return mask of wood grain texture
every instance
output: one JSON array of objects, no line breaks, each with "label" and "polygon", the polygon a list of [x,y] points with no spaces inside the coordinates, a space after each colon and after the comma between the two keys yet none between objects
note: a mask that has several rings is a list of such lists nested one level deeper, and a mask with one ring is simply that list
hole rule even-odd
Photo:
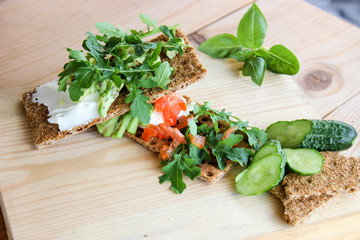
[{"label": "wood grain texture", "polygon": [[219,0],[190,0],[182,1],[160,0],[151,1],[141,0],[135,2],[130,0],[116,1],[107,0],[103,1],[90,0],[68,1],[34,0],[16,0],[12,1],[0,1],[0,67],[0,89],[22,86],[46,82],[57,77],[67,59],[68,54],[65,48],[80,49],[86,31],[96,32],[95,22],[106,21],[120,26],[124,29],[147,29],[138,17],[140,13],[146,14],[163,24],[173,25],[178,23],[182,23],[182,28],[185,33],[189,34],[239,8],[251,2],[251,0],[239,1],[234,0],[224,1],[219,4]]},{"label": "wood grain texture", "polygon": [[[133,28],[143,27],[137,14],[145,13],[165,24],[181,23],[186,33],[196,32],[191,39],[201,42],[206,38],[222,32],[235,33],[237,23],[246,9],[237,10],[251,1],[183,1],[179,2],[169,1],[71,1],[56,2],[41,0],[15,1],[0,1],[0,89],[6,89],[0,91],[0,187],[2,195],[2,209],[15,239],[112,239],[116,238],[137,239],[146,237],[150,239],[179,239],[185,236],[189,239],[218,239],[260,238],[269,239],[300,239],[302,235],[310,239],[326,239],[332,231],[338,239],[355,239],[358,235],[359,203],[359,193],[345,195],[328,205],[303,225],[296,228],[286,226],[283,221],[281,204],[268,194],[252,197],[242,197],[234,192],[233,181],[239,169],[234,170],[216,185],[210,186],[200,181],[187,181],[188,188],[180,197],[168,191],[168,185],[158,185],[157,176],[161,175],[159,160],[144,149],[127,139],[115,140],[101,138],[94,129],[60,142],[48,149],[36,151],[20,101],[21,93],[40,83],[54,79],[60,70],[67,56],[64,47],[79,48],[85,31],[95,31],[94,21],[106,21]],[[359,30],[301,1],[263,0],[258,2],[268,21],[269,27],[265,44],[268,48],[274,43],[282,43],[295,52],[302,64],[302,70],[294,79],[307,95],[307,100],[288,77],[268,74],[264,87],[258,88],[239,74],[240,65],[233,61],[219,61],[200,55],[209,71],[208,78],[182,92],[192,97],[193,101],[214,100],[213,106],[220,109],[224,107],[256,126],[264,127],[272,121],[302,117],[317,118],[323,117],[342,120],[354,124],[359,131],[359,113],[359,83],[355,81],[358,74]],[[348,154],[359,154],[359,138]],[[0,237],[7,239],[4,226],[0,223]],[[309,102],[316,108],[320,115],[309,106]]]}]

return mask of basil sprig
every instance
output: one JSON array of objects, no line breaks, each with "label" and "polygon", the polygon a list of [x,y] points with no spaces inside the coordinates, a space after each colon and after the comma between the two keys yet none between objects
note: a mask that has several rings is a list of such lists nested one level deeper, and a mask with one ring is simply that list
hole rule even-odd
[{"label": "basil sprig", "polygon": [[243,76],[250,76],[252,81],[259,86],[261,86],[263,81],[266,69],[267,69],[275,73],[291,75],[295,75],[299,70],[300,66],[297,57],[288,49],[282,45],[275,45],[268,50],[262,47],[266,33],[267,27],[267,23],[265,18],[256,4],[254,3],[243,16],[239,23],[236,36],[226,33],[217,35],[203,42],[198,48],[198,50],[214,58],[222,59],[227,58],[233,58],[240,62],[245,62],[242,70]]}]

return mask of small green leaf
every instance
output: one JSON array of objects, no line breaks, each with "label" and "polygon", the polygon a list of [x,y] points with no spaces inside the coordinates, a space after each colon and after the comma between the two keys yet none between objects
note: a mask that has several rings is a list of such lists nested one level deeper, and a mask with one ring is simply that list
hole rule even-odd
[{"label": "small green leaf", "polygon": [[260,57],[256,57],[254,58],[250,58],[246,60],[242,70],[243,75],[246,76],[251,76],[251,80],[256,84],[259,86],[261,86],[263,81],[266,68],[266,64],[264,59]]},{"label": "small green leaf", "polygon": [[265,58],[267,65],[268,69],[273,72],[283,74],[294,75],[299,72],[300,66],[299,62],[296,56],[288,49],[282,45],[274,45],[268,52],[268,54],[273,58]]},{"label": "small green leaf", "polygon": [[194,178],[200,175],[201,169],[194,165],[198,164],[198,161],[193,159],[187,158],[183,158],[182,162],[181,160],[179,166],[180,167],[183,172],[184,170],[185,175],[189,177],[192,180],[194,180]]},{"label": "small green leaf", "polygon": [[197,126],[194,120],[195,119],[192,119],[188,121],[188,124],[190,132],[193,136],[197,135]]},{"label": "small green leaf", "polygon": [[186,188],[186,186],[183,180],[183,174],[180,168],[180,163],[181,157],[177,154],[174,155],[174,160],[170,162],[164,167],[163,166],[162,170],[164,173],[163,175],[159,177],[159,181],[161,184],[167,181],[171,182],[171,189],[177,193],[179,194],[183,192]]},{"label": "small green leaf", "polygon": [[224,144],[229,146],[232,147],[237,144],[243,139],[243,135],[239,134],[231,134],[228,138],[222,141]]},{"label": "small green leaf", "polygon": [[261,143],[264,144],[266,143],[268,139],[268,135],[264,130],[256,128],[253,128],[245,130],[245,134],[246,133],[248,137],[248,141],[250,145],[254,147],[257,152],[260,149],[261,145]]},{"label": "small green leaf", "polygon": [[242,47],[255,49],[260,47],[263,43],[266,33],[267,27],[267,23],[265,18],[258,7],[254,2],[253,4],[244,15],[240,21],[238,28],[237,36]]},{"label": "small green leaf", "polygon": [[151,78],[155,83],[156,81],[157,86],[163,88],[163,89],[167,89],[167,84],[172,80],[168,77],[170,77],[172,69],[167,61],[160,64],[160,66],[156,69],[155,70],[155,76]]},{"label": "small green leaf", "polygon": [[253,57],[254,53],[254,51],[250,49],[244,49],[242,50],[241,50],[231,55],[231,57],[240,62],[244,62],[247,59]]},{"label": "small green leaf", "polygon": [[150,116],[152,108],[152,105],[146,101],[150,100],[150,98],[142,94],[142,91],[138,89],[134,89],[133,91],[135,92],[135,97],[133,101],[132,102],[130,109],[133,116],[139,118],[140,121],[146,126],[150,121]]},{"label": "small green leaf", "polygon": [[194,104],[193,111],[194,114],[197,114],[199,112],[199,108],[200,109],[198,104]]},{"label": "small green leaf", "polygon": [[191,158],[197,161],[196,165],[197,164],[201,164],[204,160],[210,160],[210,156],[208,152],[207,152],[205,148],[201,149],[194,145],[190,143],[189,146],[189,154]]},{"label": "small green leaf", "polygon": [[110,37],[122,38],[126,35],[125,34],[123,30],[119,27],[117,28],[111,24],[107,22],[98,22],[95,24],[96,28],[100,31],[100,33],[107,35],[107,37],[112,38]]},{"label": "small green leaf", "polygon": [[234,35],[226,33],[218,35],[217,35],[203,42],[198,48],[198,50],[212,57],[221,59],[222,58],[228,58],[233,54],[241,50],[240,44],[238,40]]},{"label": "small green leaf", "polygon": [[157,29],[158,27],[156,26],[158,22],[159,21],[156,21],[152,20],[149,16],[144,14],[141,14],[139,15],[142,22],[148,25],[147,26],[148,31],[150,31],[150,27],[154,28],[152,29]]},{"label": "small green leaf", "polygon": [[86,62],[87,60],[84,55],[82,51],[77,50],[73,50],[69,48],[67,48],[67,49],[69,53],[69,58],[71,59],[75,59],[77,62],[84,61]]}]

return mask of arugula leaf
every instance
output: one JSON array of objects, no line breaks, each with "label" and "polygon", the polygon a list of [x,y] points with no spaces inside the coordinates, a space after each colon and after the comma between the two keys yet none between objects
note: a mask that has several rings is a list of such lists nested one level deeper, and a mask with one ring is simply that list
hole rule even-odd
[{"label": "arugula leaf", "polygon": [[104,60],[102,55],[103,51],[103,47],[100,44],[97,39],[92,33],[88,32],[87,33],[87,38],[84,42],[84,43],[86,47],[90,52],[89,54],[91,54],[96,60],[96,64],[100,66],[101,67],[105,65]]},{"label": "arugula leaf", "polygon": [[96,27],[100,32],[101,33],[105,34],[106,36],[110,38],[113,37],[118,38],[122,38],[125,36],[125,32],[119,27],[115,27],[111,24],[107,22],[98,22],[94,25],[96,25]]},{"label": "arugula leaf", "polygon": [[242,47],[255,49],[260,47],[263,43],[265,36],[267,28],[267,23],[265,18],[256,4],[253,4],[248,10],[240,21],[237,32],[237,34],[240,44]]},{"label": "arugula leaf", "polygon": [[243,67],[242,72],[244,76],[251,76],[251,80],[256,84],[259,86],[261,86],[264,78],[266,68],[266,64],[264,59],[260,57],[256,57],[252,58],[246,59],[245,63]]},{"label": "arugula leaf", "polygon": [[173,160],[169,162],[166,166],[161,169],[165,173],[159,177],[159,181],[161,184],[167,181],[171,182],[171,189],[179,194],[183,192],[186,188],[186,185],[183,180],[183,172],[189,177],[193,180],[193,179],[199,175],[201,171],[199,167],[196,167],[197,161],[188,157],[186,154],[174,154]]},{"label": "arugula leaf", "polygon": [[198,48],[198,50],[212,57],[221,59],[222,58],[228,58],[232,56],[233,54],[238,52],[242,49],[240,45],[239,40],[234,35],[226,33],[218,35],[217,35],[207,40],[201,44]]},{"label": "arugula leaf", "polygon": [[142,22],[146,24],[147,24],[147,30],[150,31],[150,27],[154,28],[152,29],[156,29],[159,28],[155,25],[159,22],[157,21],[152,20],[149,16],[144,14],[141,14],[139,15]]},{"label": "arugula leaf", "polygon": [[130,108],[133,116],[139,118],[140,121],[145,125],[147,125],[150,121],[150,116],[152,108],[152,106],[151,104],[147,102],[148,100],[149,102],[150,98],[142,94],[142,91],[139,89],[134,89],[133,91],[135,96],[134,100],[133,100]]},{"label": "arugula leaf", "polygon": [[69,53],[69,57],[70,59],[74,59],[78,62],[84,61],[88,61],[87,60],[84,55],[82,51],[77,50],[73,50],[69,48],[67,48],[67,50]]},{"label": "arugula leaf", "polygon": [[256,128],[252,128],[250,129],[244,130],[248,137],[249,144],[254,147],[255,150],[258,151],[260,149],[261,145],[266,143],[268,139],[268,137],[267,133],[264,132],[266,131]]},{"label": "arugula leaf", "polygon": [[168,62],[164,62],[160,64],[160,66],[156,69],[155,70],[155,75],[152,79],[155,83],[156,81],[157,86],[163,88],[163,89],[167,89],[167,84],[172,80],[168,77],[170,77],[172,70]]},{"label": "arugula leaf", "polygon": [[164,167],[163,166],[162,170],[165,174],[159,177],[159,181],[161,184],[167,181],[171,182],[171,189],[177,193],[179,194],[183,192],[186,188],[186,185],[183,180],[183,174],[181,170],[180,165],[181,156],[177,154],[174,155],[174,160],[170,162]]},{"label": "arugula leaf", "polygon": [[296,56],[288,49],[282,45],[273,45],[275,46],[271,47],[268,53],[272,58],[265,58],[267,65],[268,69],[273,72],[278,73],[292,75],[294,75],[299,72],[300,66],[299,62]]},{"label": "arugula leaf", "polygon": [[191,134],[195,136],[196,134],[197,136],[197,126],[194,119],[192,119],[188,121],[188,123],[189,129]]},{"label": "arugula leaf", "polygon": [[189,146],[189,154],[192,159],[196,160],[196,164],[201,164],[204,160],[206,161],[210,160],[210,156],[206,149],[205,148],[201,149],[194,145],[190,143]]}]

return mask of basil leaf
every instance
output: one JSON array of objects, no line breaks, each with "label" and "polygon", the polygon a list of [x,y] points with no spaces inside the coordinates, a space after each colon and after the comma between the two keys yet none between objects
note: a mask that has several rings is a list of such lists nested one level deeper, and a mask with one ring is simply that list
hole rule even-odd
[{"label": "basil leaf", "polygon": [[255,3],[254,3],[243,16],[238,26],[237,36],[242,47],[255,49],[260,47],[263,43],[265,36],[267,28],[267,23],[265,18]]},{"label": "basil leaf", "polygon": [[250,58],[246,60],[242,70],[243,75],[246,76],[251,76],[251,80],[256,84],[259,86],[261,86],[263,81],[266,68],[266,64],[264,59],[260,57],[256,57],[254,58]]},{"label": "basil leaf", "polygon": [[132,90],[134,93],[135,97],[131,105],[130,109],[133,116],[139,118],[140,121],[146,126],[150,121],[150,116],[152,108],[152,105],[146,101],[150,100],[150,98],[142,94],[142,91],[138,89],[134,89]]},{"label": "basil leaf", "polygon": [[242,50],[241,50],[231,55],[231,57],[240,62],[244,62],[246,59],[250,58],[254,55],[254,51],[250,49],[244,49]]},{"label": "basil leaf", "polygon": [[294,75],[299,72],[300,66],[299,62],[296,56],[288,49],[285,46],[281,45],[274,45],[268,52],[268,54],[273,58],[265,58],[267,65],[268,69],[273,72],[283,74]]},{"label": "basil leaf", "polygon": [[110,37],[122,38],[125,36],[125,32],[119,27],[116,28],[116,27],[111,24],[107,22],[98,22],[95,24],[96,28],[101,32],[99,33],[105,34],[107,37],[112,38]]},{"label": "basil leaf", "polygon": [[228,58],[233,54],[240,50],[241,50],[240,44],[238,40],[234,35],[226,33],[218,35],[217,35],[203,42],[198,48],[198,50],[212,57],[220,59],[223,58]]},{"label": "basil leaf", "polygon": [[156,69],[155,70],[155,76],[151,78],[155,83],[156,81],[157,86],[163,88],[163,89],[167,89],[167,87],[168,83],[172,80],[168,77],[170,77],[172,69],[167,61],[160,64],[160,66]]}]

